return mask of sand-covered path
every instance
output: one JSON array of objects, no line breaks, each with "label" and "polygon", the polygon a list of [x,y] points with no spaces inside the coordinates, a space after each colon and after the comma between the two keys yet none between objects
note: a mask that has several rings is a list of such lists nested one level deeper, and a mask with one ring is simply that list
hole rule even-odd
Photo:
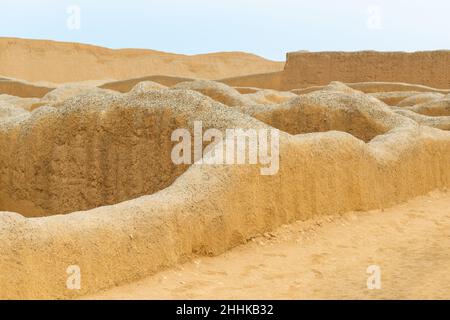
[{"label": "sand-covered path", "polygon": [[[339,216],[331,216],[285,226],[270,234],[257,238],[218,257],[199,258],[191,262],[134,283],[88,297],[97,299],[278,299],[335,298],[339,299],[354,298],[421,299],[450,299],[450,193],[435,192],[389,209],[349,213]],[[367,268],[371,265],[378,265],[381,271],[381,290],[367,290]]]}]

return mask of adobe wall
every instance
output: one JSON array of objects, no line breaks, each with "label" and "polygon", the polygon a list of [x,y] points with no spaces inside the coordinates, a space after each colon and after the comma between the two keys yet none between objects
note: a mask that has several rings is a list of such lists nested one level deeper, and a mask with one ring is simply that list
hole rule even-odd
[{"label": "adobe wall", "polygon": [[287,61],[283,75],[284,89],[287,90],[327,84],[332,81],[339,81],[348,83],[361,82],[402,82],[426,85],[438,88],[450,88],[450,50],[445,51],[432,51],[408,53],[404,52],[379,52],[373,51],[351,52],[293,52],[287,54]]}]

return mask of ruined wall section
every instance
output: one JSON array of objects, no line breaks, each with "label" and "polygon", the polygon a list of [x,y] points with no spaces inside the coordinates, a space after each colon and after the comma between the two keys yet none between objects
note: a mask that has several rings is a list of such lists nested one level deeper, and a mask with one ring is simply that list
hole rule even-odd
[{"label": "ruined wall section", "polygon": [[407,53],[403,52],[379,52],[373,51],[351,52],[293,52],[287,54],[287,61],[283,76],[283,89],[287,90],[327,84],[332,81],[339,81],[348,83],[361,82],[402,82],[426,85],[438,88],[450,88],[450,50]]}]

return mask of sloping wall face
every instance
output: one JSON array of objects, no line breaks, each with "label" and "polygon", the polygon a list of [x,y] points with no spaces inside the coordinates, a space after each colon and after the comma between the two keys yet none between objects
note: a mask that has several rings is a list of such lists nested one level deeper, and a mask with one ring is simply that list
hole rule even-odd
[{"label": "sloping wall face", "polygon": [[402,82],[420,84],[441,88],[450,88],[450,51],[435,51],[408,53],[402,52],[377,52],[373,51],[357,52],[325,52],[321,53],[305,52],[295,52],[287,54],[287,61],[283,75],[284,89],[287,90],[327,84],[332,81],[340,81],[348,83],[361,82]]}]

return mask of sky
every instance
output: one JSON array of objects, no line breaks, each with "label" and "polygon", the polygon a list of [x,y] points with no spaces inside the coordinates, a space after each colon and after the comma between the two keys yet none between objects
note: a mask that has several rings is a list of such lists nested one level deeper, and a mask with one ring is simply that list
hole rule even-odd
[{"label": "sky", "polygon": [[87,43],[113,48],[145,48],[177,53],[192,54],[222,51],[242,51],[254,53],[275,60],[284,60],[286,52],[301,50],[318,51],[352,51],[359,50],[406,51],[450,49],[450,1],[445,0],[244,0],[40,0],[2,0],[0,15],[0,36],[40,39]]}]

